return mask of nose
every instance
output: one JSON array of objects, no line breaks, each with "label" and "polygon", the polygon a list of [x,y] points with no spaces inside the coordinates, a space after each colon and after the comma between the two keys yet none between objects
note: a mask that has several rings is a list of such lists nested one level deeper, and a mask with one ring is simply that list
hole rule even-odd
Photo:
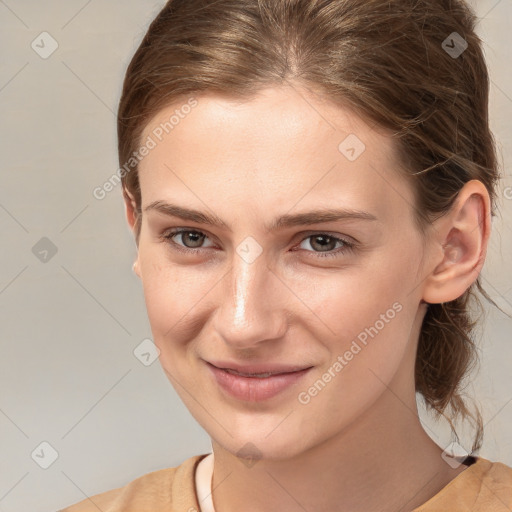
[{"label": "nose", "polygon": [[266,259],[262,253],[255,261],[249,263],[235,253],[231,269],[222,281],[221,292],[213,324],[217,333],[234,352],[246,349],[255,349],[266,342],[282,338],[287,328],[287,316],[284,307],[284,303],[290,303],[286,298],[287,288],[267,266]]}]

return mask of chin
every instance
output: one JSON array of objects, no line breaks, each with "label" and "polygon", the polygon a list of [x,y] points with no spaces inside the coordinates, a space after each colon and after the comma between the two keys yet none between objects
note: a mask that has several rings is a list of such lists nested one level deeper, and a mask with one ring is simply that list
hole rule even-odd
[{"label": "chin", "polygon": [[291,436],[284,429],[279,435],[276,431],[269,435],[265,432],[257,431],[253,435],[246,430],[243,435],[238,435],[234,432],[232,437],[223,433],[222,439],[212,437],[218,445],[235,457],[239,458],[247,467],[251,467],[256,464],[258,460],[270,460],[274,461],[287,460],[296,457],[308,449],[308,446],[304,444],[304,439],[308,439],[308,435],[302,435],[297,438]]}]

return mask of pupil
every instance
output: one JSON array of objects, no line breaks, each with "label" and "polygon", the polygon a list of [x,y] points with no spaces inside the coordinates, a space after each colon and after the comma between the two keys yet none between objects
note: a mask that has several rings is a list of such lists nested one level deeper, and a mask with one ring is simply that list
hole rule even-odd
[{"label": "pupil", "polygon": [[[324,249],[333,243],[335,241],[331,238],[333,237],[318,235],[314,237],[314,243],[319,243],[320,248]],[[192,239],[192,244],[195,248],[199,242],[199,245],[204,237],[204,236],[196,232],[187,232],[183,234],[187,237]],[[323,239],[323,244],[322,242]]]},{"label": "pupil", "polygon": [[199,242],[200,244],[202,237],[199,233],[193,232],[188,232],[184,234],[190,238],[190,234],[192,239],[197,238],[194,240],[192,240],[192,244]]},{"label": "pupil", "polygon": [[[333,237],[325,236],[318,235],[314,237],[315,243],[319,240],[328,240],[327,242],[322,244],[322,243],[319,244],[321,249],[322,248],[324,249],[328,246],[333,243],[334,240],[331,238]],[[329,240],[331,241],[329,244]]]}]

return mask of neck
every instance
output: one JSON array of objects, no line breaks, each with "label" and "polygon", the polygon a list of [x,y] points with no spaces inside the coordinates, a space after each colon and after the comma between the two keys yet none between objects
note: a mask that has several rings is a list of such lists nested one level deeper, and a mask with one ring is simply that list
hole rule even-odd
[{"label": "neck", "polygon": [[[410,512],[436,494],[466,467],[451,468],[441,457],[442,449],[428,436],[419,420],[414,389],[414,376],[397,374],[391,385],[384,390],[378,400],[345,429],[316,446],[285,458],[275,459],[264,457],[251,465],[246,463],[212,440],[214,454],[213,487],[213,503],[216,510],[224,512],[267,512],[278,510],[289,512],[364,512]],[[412,390],[406,397],[402,390]]]}]

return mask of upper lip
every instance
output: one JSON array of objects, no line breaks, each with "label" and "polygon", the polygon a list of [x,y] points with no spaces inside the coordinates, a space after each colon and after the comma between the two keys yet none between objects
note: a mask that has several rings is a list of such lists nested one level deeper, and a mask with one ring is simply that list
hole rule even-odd
[{"label": "upper lip", "polygon": [[295,365],[272,363],[267,363],[244,365],[235,362],[227,361],[205,361],[208,363],[220,369],[230,369],[242,373],[250,374],[263,373],[289,373],[311,368],[311,365]]}]

